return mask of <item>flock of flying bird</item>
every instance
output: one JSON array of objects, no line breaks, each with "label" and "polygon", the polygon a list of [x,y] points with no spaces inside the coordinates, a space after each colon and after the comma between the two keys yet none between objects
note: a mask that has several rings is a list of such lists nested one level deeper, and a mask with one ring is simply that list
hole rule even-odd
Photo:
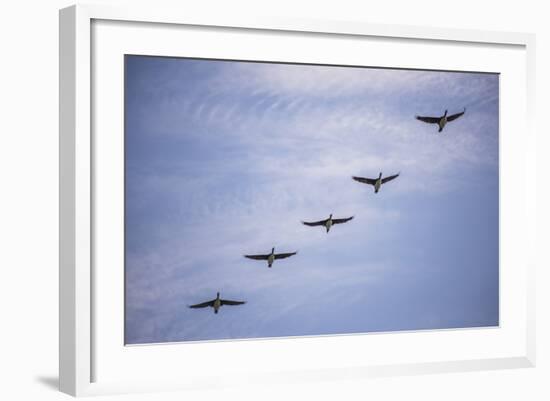
[{"label": "flock of flying bird", "polygon": [[[448,111],[446,109],[443,116],[436,117],[422,116],[416,116],[416,119],[430,124],[437,124],[438,128],[438,132],[442,132],[447,123],[452,121],[464,115],[466,108],[461,112],[447,116]],[[212,307],[217,315],[220,307],[224,305],[241,305],[246,303],[246,301],[237,301],[221,299],[218,291],[215,299],[188,306],[193,309],[200,308]],[[275,260],[284,259],[296,255],[298,251],[285,253],[275,253],[275,248],[272,248],[270,253],[264,254],[243,255],[244,257],[255,260],[266,260],[269,268],[271,268]],[[377,178],[369,178],[352,176],[352,179],[358,182],[374,186],[374,192],[378,193],[382,185],[398,177],[399,173],[390,176],[382,177],[382,171]],[[352,220],[354,216],[343,218],[334,218],[331,213],[327,219],[311,222],[302,221],[303,224],[310,227],[321,226],[325,227],[327,235],[334,224],[342,224]]]}]

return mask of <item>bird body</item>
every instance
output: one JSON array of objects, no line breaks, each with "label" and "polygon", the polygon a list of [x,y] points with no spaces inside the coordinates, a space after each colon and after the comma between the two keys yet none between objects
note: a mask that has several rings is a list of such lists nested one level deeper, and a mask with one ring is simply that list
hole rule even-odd
[{"label": "bird body", "polygon": [[329,232],[332,225],[333,224],[332,215],[327,220],[325,224],[327,234]]},{"label": "bird body", "polygon": [[271,254],[269,255],[267,261],[268,259],[268,266],[270,269],[275,259],[274,250],[274,248],[273,247]]},{"label": "bird body", "polygon": [[379,176],[374,185],[375,193],[378,193],[381,187],[382,183],[382,173],[380,172]]},{"label": "bird body", "polygon": [[213,304],[214,311],[217,315],[219,309],[221,306],[221,299],[219,297],[219,293],[217,293],[217,297],[214,301],[214,306]]},{"label": "bird body", "polygon": [[445,112],[444,116],[441,117],[438,123],[439,128],[438,132],[441,132],[447,123],[448,122],[447,115],[448,110],[445,110]]}]

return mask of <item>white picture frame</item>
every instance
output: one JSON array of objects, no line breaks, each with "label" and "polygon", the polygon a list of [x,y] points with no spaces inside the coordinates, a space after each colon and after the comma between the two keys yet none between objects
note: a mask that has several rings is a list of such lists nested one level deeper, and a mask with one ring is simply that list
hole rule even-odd
[{"label": "white picture frame", "polygon": [[[238,20],[221,16],[188,14],[183,10],[168,11],[154,8],[113,8],[106,6],[77,5],[61,10],[60,15],[60,329],[60,390],[74,396],[142,391],[157,391],[171,389],[193,389],[241,383],[286,382],[389,375],[412,374],[535,366],[534,280],[535,205],[535,135],[532,125],[534,106],[534,34],[441,29],[407,26],[376,25],[358,22],[326,21],[259,18]],[[153,24],[164,27],[192,26],[208,29],[254,32],[269,32],[345,38],[383,38],[388,41],[409,40],[432,42],[440,46],[455,46],[472,47],[481,46],[510,47],[518,50],[517,59],[525,76],[516,77],[526,95],[518,100],[525,107],[525,112],[517,123],[522,130],[519,146],[509,141],[509,147],[516,150],[519,164],[502,169],[501,179],[521,180],[523,190],[512,206],[502,211],[501,218],[510,218],[510,225],[522,233],[523,241],[515,256],[522,254],[524,258],[509,257],[520,264],[515,267],[523,276],[512,285],[520,286],[518,297],[524,298],[513,340],[518,347],[506,353],[507,343],[493,353],[464,354],[464,358],[419,360],[412,355],[404,363],[382,358],[383,363],[363,363],[359,360],[328,363],[318,368],[305,365],[286,371],[283,362],[274,372],[267,369],[258,373],[248,372],[244,379],[200,373],[182,380],[168,375],[164,379],[143,377],[132,381],[131,371],[128,377],[111,377],[99,381],[96,361],[98,349],[107,350],[96,344],[98,316],[93,300],[94,292],[102,282],[94,272],[94,263],[99,259],[93,244],[97,231],[97,217],[94,193],[96,189],[94,177],[98,154],[105,149],[93,141],[94,112],[92,78],[97,65],[93,55],[105,41],[93,41],[94,23],[100,21]],[[343,342],[353,343],[362,340],[355,336],[345,336],[340,338],[300,339],[286,339],[282,342],[248,341],[249,352],[257,352],[279,346],[289,348],[281,352],[298,352],[298,348],[311,348],[310,353],[318,353],[318,347],[326,347],[328,359],[334,356],[329,347],[340,347]],[[237,346],[234,350],[229,342],[209,350],[205,346],[185,349],[189,354],[197,356],[204,352],[243,352]],[[422,341],[448,335],[451,342],[453,333],[437,331],[423,334]],[[161,361],[168,348],[155,348],[152,360]],[[461,341],[481,341],[475,336],[461,331]],[[395,340],[404,347],[414,333],[408,333]],[[151,35],[150,47],[155,45],[156,35]],[[135,361],[140,358],[138,351],[131,361]],[[161,29],[159,35],[168,34]]]}]

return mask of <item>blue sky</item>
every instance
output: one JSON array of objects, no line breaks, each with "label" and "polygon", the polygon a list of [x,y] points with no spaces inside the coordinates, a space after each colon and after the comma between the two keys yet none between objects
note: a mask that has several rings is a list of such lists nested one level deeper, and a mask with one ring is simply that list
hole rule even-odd
[{"label": "blue sky", "polygon": [[[126,255],[126,344],[166,342],[492,326],[498,325],[498,75],[221,61],[135,56],[127,56],[125,97]],[[436,126],[417,121],[413,116],[460,112],[465,106],[468,112],[438,134]],[[216,316],[211,309],[190,309],[186,306],[215,298],[217,290],[223,298],[248,301],[243,306],[224,306]],[[377,177],[380,170],[385,175],[402,173],[375,195],[372,187],[352,181],[351,175]],[[299,251],[297,256],[275,262],[270,270],[265,262],[244,259],[243,254],[268,253],[274,245],[277,252]],[[335,226],[327,236],[322,227],[306,227],[299,222],[325,219],[331,212],[336,217],[356,216],[350,223]]]}]

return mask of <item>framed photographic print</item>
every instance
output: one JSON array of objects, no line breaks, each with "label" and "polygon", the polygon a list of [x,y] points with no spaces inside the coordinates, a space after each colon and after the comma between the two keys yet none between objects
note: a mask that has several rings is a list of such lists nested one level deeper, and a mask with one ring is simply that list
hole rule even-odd
[{"label": "framed photographic print", "polygon": [[534,41],[531,35],[333,22],[266,19],[242,20],[135,9],[77,6],[60,11],[60,155],[61,208],[60,237],[60,388],[73,395],[176,389],[198,389],[216,386],[532,366],[534,362],[533,273],[535,136],[531,129]]}]

